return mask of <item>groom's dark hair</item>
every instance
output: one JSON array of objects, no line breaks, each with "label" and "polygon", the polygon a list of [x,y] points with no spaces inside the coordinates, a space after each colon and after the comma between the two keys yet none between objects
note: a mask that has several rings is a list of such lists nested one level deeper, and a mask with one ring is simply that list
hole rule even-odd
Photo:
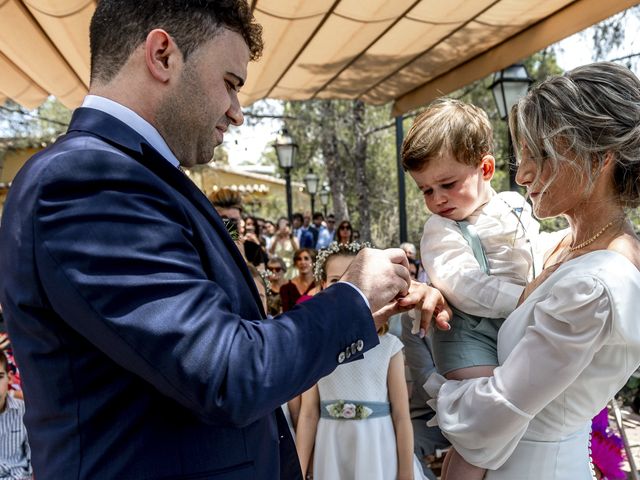
[{"label": "groom's dark hair", "polygon": [[223,27],[241,34],[249,47],[251,60],[256,60],[262,54],[262,27],[256,23],[249,6],[245,0],[134,0],[99,0],[90,25],[91,69],[91,80],[105,83],[114,78],[136,48],[143,43],[151,30],[158,28],[165,30],[175,41],[185,59],[203,43],[214,38]]}]

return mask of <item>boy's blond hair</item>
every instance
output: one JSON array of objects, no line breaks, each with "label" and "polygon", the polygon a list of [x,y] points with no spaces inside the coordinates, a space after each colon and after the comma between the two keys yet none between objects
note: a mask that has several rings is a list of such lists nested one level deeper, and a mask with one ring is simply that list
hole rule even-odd
[{"label": "boy's blond hair", "polygon": [[479,165],[483,157],[493,152],[493,131],[487,115],[482,109],[458,100],[443,98],[435,101],[422,113],[418,116],[403,142],[402,151],[402,157],[403,167],[409,171],[421,171],[432,159],[447,153],[451,154],[458,162],[473,166]]}]

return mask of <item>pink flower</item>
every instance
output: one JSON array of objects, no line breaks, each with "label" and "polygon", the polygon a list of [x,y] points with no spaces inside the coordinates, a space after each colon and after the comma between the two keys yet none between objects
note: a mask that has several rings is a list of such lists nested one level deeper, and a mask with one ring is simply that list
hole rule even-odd
[{"label": "pink flower", "polygon": [[342,415],[343,417],[348,419],[350,418],[354,418],[356,414],[356,407],[354,404],[350,403],[345,403],[342,410]]}]

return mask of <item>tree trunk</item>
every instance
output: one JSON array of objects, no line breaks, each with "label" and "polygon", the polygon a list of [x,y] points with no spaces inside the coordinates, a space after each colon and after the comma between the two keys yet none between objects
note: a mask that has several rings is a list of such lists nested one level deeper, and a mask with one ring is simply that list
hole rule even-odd
[{"label": "tree trunk", "polygon": [[357,204],[357,208],[359,215],[359,226],[361,240],[371,241],[371,232],[369,202],[368,188],[369,188],[366,170],[367,152],[367,141],[368,137],[365,133],[365,106],[363,102],[356,99],[353,103],[353,116],[354,138],[355,147],[354,152],[355,186]]},{"label": "tree trunk", "polygon": [[348,208],[346,202],[344,194],[346,173],[338,154],[338,140],[336,126],[336,111],[334,103],[328,99],[321,102],[321,109],[323,121],[323,125],[321,131],[321,149],[325,162],[327,174],[329,181],[333,203],[333,212],[337,222],[349,218]]}]

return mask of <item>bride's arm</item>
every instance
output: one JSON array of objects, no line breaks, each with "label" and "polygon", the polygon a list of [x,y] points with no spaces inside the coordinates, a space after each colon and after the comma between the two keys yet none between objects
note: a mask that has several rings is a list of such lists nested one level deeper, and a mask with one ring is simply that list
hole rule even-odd
[{"label": "bride's arm", "polygon": [[432,376],[425,386],[430,395],[437,398],[437,421],[443,432],[467,461],[475,465],[490,469],[499,468],[509,457],[527,428],[530,420],[573,382],[590,362],[609,334],[611,313],[609,297],[601,282],[590,275],[562,279],[556,284],[548,297],[538,303],[533,310],[534,322],[501,366],[496,368],[493,377],[456,381],[445,381]]}]

